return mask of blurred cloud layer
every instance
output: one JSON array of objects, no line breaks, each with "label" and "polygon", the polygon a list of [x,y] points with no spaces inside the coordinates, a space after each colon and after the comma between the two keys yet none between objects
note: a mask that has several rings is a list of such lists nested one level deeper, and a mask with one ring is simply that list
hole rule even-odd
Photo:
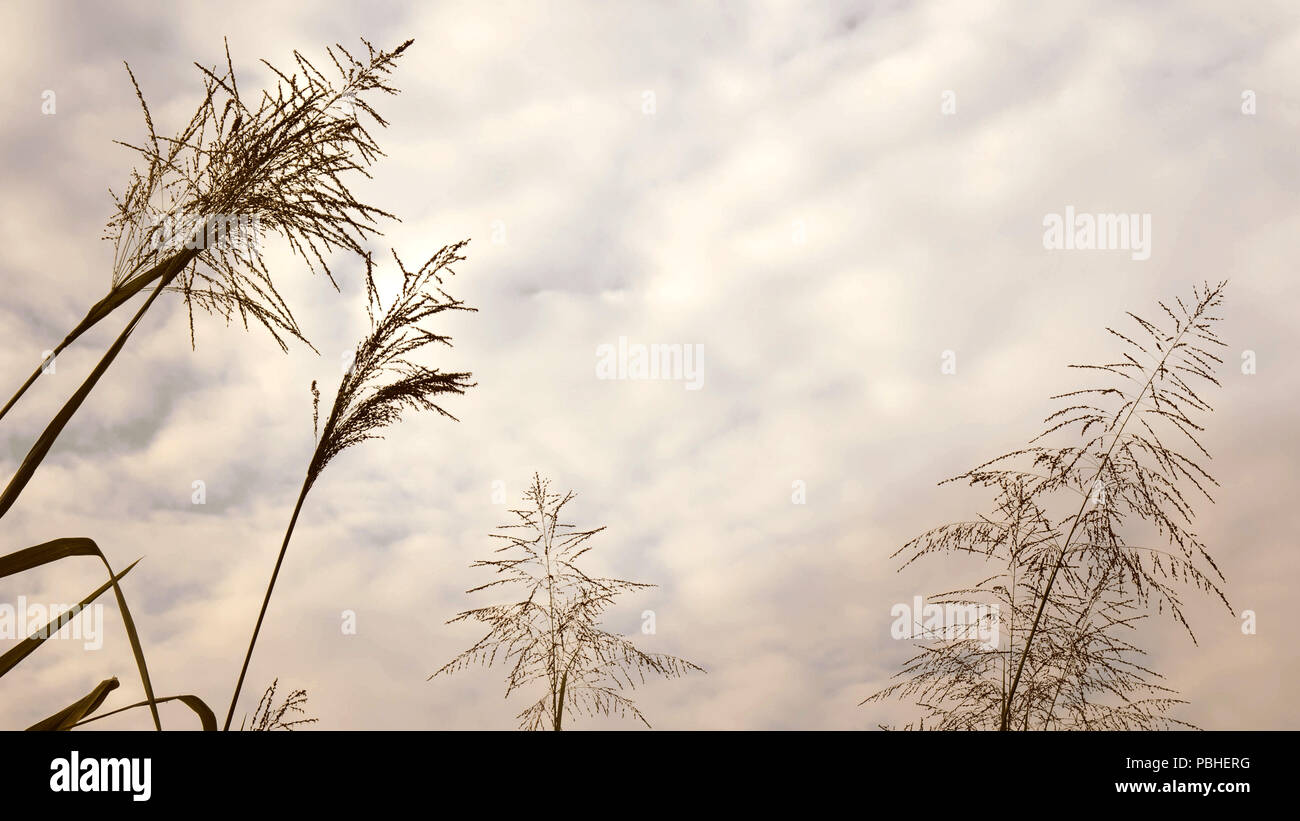
[{"label": "blurred cloud layer", "polygon": [[[1243,636],[1237,618],[1207,599],[1192,610],[1199,646],[1168,625],[1150,625],[1151,665],[1191,702],[1177,716],[1209,728],[1297,728],[1295,639],[1286,630],[1298,575],[1295,326],[1300,30],[1290,4],[937,3],[597,4],[474,3],[326,5],[229,2],[218,20],[196,5],[50,3],[0,10],[4,196],[0,198],[0,385],[6,396],[108,287],[111,246],[97,239],[134,157],[111,140],[138,141],[144,128],[122,61],[132,64],[161,133],[177,129],[198,100],[198,63],[222,62],[224,34],[246,95],[298,49],[315,61],[331,43],[416,41],[394,75],[401,96],[382,100],[385,153],[362,197],[401,216],[384,237],[410,262],[464,236],[473,239],[449,291],[480,310],[436,324],[456,340],[443,365],[473,372],[479,387],[445,404],[460,422],[420,415],[339,459],[312,493],[276,590],[245,689],[244,713],[271,679],[308,690],[321,728],[508,728],[526,700],[505,704],[499,670],[424,679],[479,634],[444,620],[475,602],[462,592],[484,580],[467,566],[492,548],[487,533],[510,518],[491,496],[498,479],[514,504],[534,470],[575,491],[574,524],[609,527],[595,542],[594,569],[661,585],[616,609],[610,627],[638,632],[643,610],[655,610],[657,633],[641,643],[703,664],[709,675],[649,683],[636,697],[656,728],[868,728],[909,718],[908,704],[858,706],[910,653],[889,635],[891,605],[976,580],[979,568],[927,562],[899,574],[889,554],[921,529],[983,510],[981,494],[935,483],[1025,442],[1074,377],[1064,366],[1115,351],[1104,329],[1206,280],[1230,279],[1221,336],[1230,344],[1206,438],[1221,487],[1198,524],[1226,576],[1232,607],[1257,611],[1259,634]],[[320,355],[202,317],[192,353],[187,319],[174,297],[151,314],[4,523],[4,552],[60,536],[92,535],[118,567],[145,556],[125,583],[159,693],[196,693],[223,712],[312,444],[310,381],[332,396],[342,359],[366,324],[360,268],[340,266],[341,296],[272,242],[276,281]],[[143,698],[115,608],[106,607],[104,650],[50,645],[6,677],[0,706],[0,727],[28,726],[113,674],[123,681],[109,708]],[[0,429],[0,463],[7,476],[125,319],[116,318],[75,346]],[[1065,210],[1152,215],[1152,257],[1140,262],[1124,251],[1044,251],[1042,218]],[[619,341],[703,345],[703,385],[595,379],[596,348]],[[0,600],[75,601],[102,581],[89,560],[0,581]],[[148,727],[145,710],[93,726]],[[165,707],[170,727],[193,721],[182,707]],[[1239,372],[1243,350],[1256,352],[1258,373]],[[341,633],[342,611],[356,611],[357,635]],[[207,505],[190,504],[194,480],[206,483]],[[44,90],[56,92],[57,114],[40,114]],[[956,374],[940,374],[942,352],[955,353]],[[806,505],[791,504],[794,482],[806,482]],[[1255,92],[1257,114],[1242,114],[1243,91]]]}]

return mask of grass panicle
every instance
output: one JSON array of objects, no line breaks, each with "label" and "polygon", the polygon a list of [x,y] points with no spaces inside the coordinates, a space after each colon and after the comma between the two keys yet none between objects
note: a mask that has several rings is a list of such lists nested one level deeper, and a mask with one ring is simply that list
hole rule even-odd
[{"label": "grass panicle", "polygon": [[[411,40],[388,52],[362,41],[365,55],[354,56],[340,45],[326,50],[334,76],[329,76],[295,50],[293,71],[285,72],[263,61],[277,78],[277,86],[250,100],[240,93],[227,47],[225,68],[198,66],[204,87],[200,101],[188,123],[169,138],[158,133],[142,90],[128,64],[127,71],[142,110],[146,134],[141,145],[121,142],[141,158],[120,195],[110,192],[115,204],[104,235],[115,247],[109,291],[53,349],[47,362],[132,298],[153,285],[181,294],[189,316],[191,344],[195,342],[194,309],[263,326],[284,350],[290,337],[310,346],[279,291],[259,249],[264,237],[274,232],[313,270],[319,268],[334,282],[326,255],[338,250],[364,257],[366,240],[379,234],[378,221],[396,216],[356,198],[349,187],[354,176],[369,177],[368,167],[383,154],[368,127],[387,125],[370,100],[376,95],[398,93],[386,80]],[[2,419],[42,373],[43,361],[0,410]]]},{"label": "grass panicle", "polygon": [[[382,438],[381,431],[397,422],[406,410],[431,411],[448,418],[456,419],[436,402],[434,397],[462,394],[474,385],[469,372],[447,372],[418,363],[411,357],[429,347],[451,346],[450,338],[422,326],[426,321],[447,311],[475,311],[444,292],[444,277],[453,274],[452,265],[465,259],[460,253],[467,241],[443,247],[418,269],[408,270],[394,252],[393,256],[402,279],[398,294],[385,309],[375,283],[373,259],[367,255],[365,280],[370,331],[356,346],[351,366],[342,377],[329,414],[323,423],[269,582],[223,727],[229,729],[265,614],[305,499],[328,464],[342,452],[369,439]],[[319,423],[319,389],[312,383],[314,429]]]},{"label": "grass panicle", "polygon": [[579,530],[561,520],[565,506],[575,497],[572,492],[562,495],[549,491],[549,483],[536,474],[524,497],[527,507],[512,511],[519,521],[501,528],[515,532],[491,534],[505,543],[495,552],[501,557],[477,561],[471,567],[491,569],[498,578],[467,591],[471,594],[501,587],[518,591],[516,600],[464,611],[447,623],[477,622],[488,626],[488,633],[429,677],[453,673],[473,665],[491,666],[498,661],[508,666],[505,697],[520,689],[540,684],[541,695],[517,716],[521,729],[562,729],[566,712],[629,717],[651,726],[627,693],[653,675],[675,678],[704,668],[670,655],[642,652],[627,638],[600,628],[600,617],[620,595],[654,586],[620,579],[589,576],[576,564],[591,548],[587,541],[605,528]]},{"label": "grass panicle", "polygon": [[274,731],[278,730],[291,731],[308,724],[316,723],[318,719],[314,717],[307,717],[304,707],[309,697],[305,689],[292,690],[277,706],[275,702],[275,695],[278,684],[278,677],[270,684],[261,697],[250,721],[246,718],[241,724],[240,731]]},{"label": "grass panicle", "polygon": [[1216,482],[1203,465],[1210,456],[1202,441],[1201,418],[1212,411],[1203,392],[1219,385],[1214,373],[1224,344],[1214,332],[1226,282],[1195,288],[1191,302],[1158,303],[1162,315],[1154,321],[1129,313],[1134,329],[1106,329],[1121,345],[1118,357],[1106,362],[1071,366],[1099,381],[1052,398],[1062,406],[1046,418],[1044,431],[1025,448],[1000,456],[945,482],[964,482],[995,492],[993,514],[936,528],[908,542],[894,554],[906,566],[926,556],[973,553],[999,568],[998,572],[970,587],[941,594],[933,602],[979,602],[997,606],[1006,641],[992,650],[971,639],[925,642],[897,675],[899,680],[866,700],[905,696],[919,704],[931,729],[1158,729],[1189,725],[1168,716],[1182,702],[1143,661],[1145,653],[1135,639],[1144,618],[1168,613],[1196,641],[1183,609],[1187,589],[1207,594],[1231,608],[1221,586],[1225,578],[1192,527],[1196,500],[1211,502]]}]

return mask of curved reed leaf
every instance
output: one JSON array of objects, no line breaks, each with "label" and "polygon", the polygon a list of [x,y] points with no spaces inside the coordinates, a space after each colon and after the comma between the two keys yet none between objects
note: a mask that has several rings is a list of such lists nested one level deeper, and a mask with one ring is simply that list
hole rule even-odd
[{"label": "curved reed leaf", "polygon": [[69,730],[85,716],[91,713],[100,706],[110,692],[119,686],[118,678],[114,677],[101,682],[88,694],[78,701],[49,717],[29,727],[27,731],[62,731]]},{"label": "curved reed leaf", "polygon": [[[105,555],[93,540],[83,537],[71,537],[58,539],[0,557],[0,578],[69,557],[80,556],[93,556],[99,558],[112,578],[113,570]],[[153,705],[154,695],[142,646],[135,623],[120,585],[113,581],[114,592],[146,695],[149,704]],[[156,707],[150,706],[156,729],[162,730]]]},{"label": "curved reed leaf", "polygon": [[51,635],[55,633],[79,614],[81,610],[118,582],[138,564],[138,559],[120,573],[111,578],[83,600],[75,607],[61,614],[58,618],[35,631],[0,657],[0,676],[4,675],[34,651]]},{"label": "curved reed leaf", "polygon": [[[160,697],[154,703],[159,704],[174,701],[180,701],[188,707],[199,717],[202,731],[218,731],[217,722],[214,712],[199,697],[189,694]],[[105,713],[82,719],[75,724],[73,728],[80,726],[130,710],[150,705],[150,701],[142,701]]]}]

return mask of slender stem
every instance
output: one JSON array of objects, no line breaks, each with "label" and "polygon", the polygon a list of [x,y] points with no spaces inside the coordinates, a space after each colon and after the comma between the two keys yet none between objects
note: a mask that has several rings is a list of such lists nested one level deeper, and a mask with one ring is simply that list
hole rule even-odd
[{"label": "slender stem", "polygon": [[[1041,595],[1036,613],[1025,641],[1001,717],[1000,730],[1007,730],[1009,725],[1011,702],[1019,683],[1032,641],[1038,631],[1041,619],[1053,585],[1063,564],[1071,542],[1091,497],[1086,495],[1073,519],[1072,526],[1065,540]],[[1119,440],[1118,435],[1112,442],[1100,464],[1093,481],[1100,477],[1109,461],[1112,451]],[[1130,419],[1136,406],[1131,408],[1116,433],[1122,432]],[[1152,375],[1142,393],[1148,388],[1157,371],[1153,371]]]},{"label": "slender stem", "polygon": [[56,358],[69,343],[73,337],[70,335],[52,351],[50,355],[38,366],[17,391],[0,410],[0,420],[4,417],[42,373],[47,364]]},{"label": "slender stem", "polygon": [[558,703],[555,714],[554,731],[562,731],[562,718],[564,703],[564,698],[567,681],[567,669],[560,681]]},{"label": "slender stem", "polygon": [[1017,500],[1016,522],[1017,526],[1013,528],[1011,546],[1012,551],[1011,560],[1011,584],[1009,597],[1011,606],[1007,655],[1003,658],[1002,671],[1002,689],[1003,701],[1001,710],[1005,712],[1006,706],[1009,702],[1009,663],[1014,654],[1015,619],[1016,612],[1015,601],[1017,578],[1018,541],[1016,537],[1018,529],[1018,520],[1023,502],[1023,492],[1018,489]]},{"label": "slender stem", "polygon": [[572,670],[581,649],[581,639],[577,639],[577,645],[573,653],[564,668],[559,690],[558,710],[556,712],[555,730],[561,730],[561,720],[564,707],[564,697],[567,687],[567,679],[568,673]]},{"label": "slender stem", "polygon": [[555,618],[554,575],[551,568],[551,548],[554,531],[554,516],[558,516],[558,510],[554,515],[548,528],[545,506],[545,495],[539,491],[538,507],[541,520],[548,595],[548,621],[550,632],[550,659],[553,726],[556,731],[560,729],[562,705],[557,699],[557,686],[559,701],[563,696],[563,681],[557,682],[557,677],[560,673],[557,662],[557,646]]},{"label": "slender stem", "polygon": [[1050,730],[1052,722],[1055,720],[1054,711],[1055,705],[1066,680],[1066,671],[1063,669],[1061,678],[1049,704],[1043,727],[1044,731]]},{"label": "slender stem", "polygon": [[354,378],[354,371],[350,369],[344,377],[330,413],[318,440],[296,503],[292,513],[272,575],[265,594],[228,711],[223,730],[229,730],[237,703],[261,626],[280,570],[305,499],[322,471],[326,451],[346,406],[345,398],[348,394],[348,381]]},{"label": "slender stem", "polygon": [[223,730],[229,730],[233,715],[253,652],[269,603],[270,599],[298,518],[304,502],[311,486],[310,474],[304,481],[287,529],[265,594],[228,711]]}]

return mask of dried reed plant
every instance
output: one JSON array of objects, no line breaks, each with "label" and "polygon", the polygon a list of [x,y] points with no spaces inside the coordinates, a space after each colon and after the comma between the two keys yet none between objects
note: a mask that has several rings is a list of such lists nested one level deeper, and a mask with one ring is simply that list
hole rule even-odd
[{"label": "dried reed plant", "polygon": [[[1045,419],[1047,428],[1025,448],[1008,453],[949,480],[995,490],[994,514],[938,527],[908,542],[893,555],[907,557],[902,567],[935,554],[975,554],[1000,570],[973,586],[941,594],[932,601],[995,603],[1008,638],[993,649],[968,636],[946,641],[926,641],[895,677],[901,679],[863,702],[899,695],[915,700],[932,729],[1155,729],[1189,725],[1168,715],[1181,701],[1142,660],[1145,653],[1134,639],[1141,621],[1153,613],[1168,613],[1196,641],[1184,613],[1183,595],[1188,588],[1217,598],[1232,611],[1222,590],[1223,575],[1191,527],[1196,499],[1210,500],[1215,481],[1200,463],[1210,455],[1199,439],[1204,429],[1196,419],[1213,410],[1199,392],[1219,384],[1214,375],[1222,344],[1214,329],[1226,282],[1194,289],[1192,302],[1158,303],[1166,321],[1149,321],[1133,314],[1134,331],[1106,330],[1122,344],[1117,360],[1073,366],[1101,378],[1101,382],[1054,397],[1064,405]],[[1058,447],[1038,443],[1050,439],[1067,439]]]},{"label": "dried reed plant", "polygon": [[[193,308],[264,327],[284,350],[288,337],[307,343],[256,247],[265,233],[281,234],[312,271],[319,266],[333,282],[325,255],[339,250],[367,257],[364,241],[378,233],[376,221],[393,215],[355,199],[347,181],[354,172],[368,177],[367,167],[382,153],[359,115],[364,114],[380,128],[387,124],[369,102],[375,94],[395,94],[386,79],[411,40],[388,52],[362,41],[366,53],[355,57],[340,45],[326,50],[335,76],[328,76],[296,51],[292,74],[265,63],[278,78],[275,88],[250,101],[239,92],[228,48],[225,69],[201,67],[204,93],[189,123],[172,137],[158,136],[147,103],[129,66],[127,71],[142,108],[147,138],[142,146],[127,145],[143,158],[116,204],[105,238],[114,240],[115,250],[109,289],[0,409],[2,420],[43,372],[45,365],[86,332],[146,289],[150,292],[88,376],[47,425],[0,494],[0,518],[10,511],[61,433],[128,341],[138,324],[164,291],[179,293],[186,304],[194,343]],[[148,706],[156,729],[162,728],[156,704],[176,700],[193,709],[205,729],[216,729],[212,711],[194,695],[155,697],[138,633],[119,583],[135,564],[116,574],[102,550],[91,538],[62,538],[0,556],[0,578],[74,557],[97,557],[105,567],[109,580],[78,605],[84,608],[110,588],[114,591],[147,700],[88,719],[117,683],[108,678],[86,696],[32,728],[65,729],[123,711]],[[11,670],[72,617],[64,614],[0,656],[0,677]],[[228,236],[232,218],[253,225],[252,235]]]},{"label": "dried reed plant", "polygon": [[475,561],[471,566],[493,569],[499,578],[466,591],[470,594],[503,586],[519,591],[519,600],[461,612],[447,623],[476,622],[488,625],[488,633],[429,677],[450,674],[475,664],[491,666],[499,660],[509,666],[505,696],[536,682],[543,685],[540,697],[517,715],[521,729],[562,729],[566,710],[633,718],[651,726],[625,691],[645,682],[647,674],[675,678],[704,668],[670,655],[642,652],[626,637],[600,629],[599,619],[619,595],[655,585],[587,575],[575,564],[590,548],[588,539],[605,529],[580,530],[559,520],[564,508],[575,496],[550,492],[549,482],[536,475],[524,498],[527,508],[510,511],[520,520],[501,529],[522,531],[526,535],[491,534],[507,543],[496,550],[503,558]]},{"label": "dried reed plant", "polygon": [[[450,345],[450,338],[421,327],[421,322],[447,311],[475,311],[443,291],[443,275],[454,273],[450,266],[465,259],[459,253],[467,241],[444,247],[419,268],[410,272],[394,252],[394,258],[403,278],[400,291],[385,311],[375,283],[373,261],[367,256],[366,285],[370,332],[356,346],[353,362],[341,380],[330,413],[322,427],[272,573],[237,682],[224,726],[229,728],[269,602],[306,496],[326,467],[342,451],[368,440],[382,437],[379,431],[397,422],[405,410],[426,410],[454,420],[453,416],[433,401],[433,397],[448,394],[462,394],[473,385],[470,372],[445,372],[415,362],[409,357],[430,345]],[[314,423],[319,421],[319,390],[312,382]]]},{"label": "dried reed plant", "polygon": [[[116,246],[109,290],[51,352],[51,359],[148,286],[180,293],[189,312],[192,345],[194,308],[262,325],[284,350],[286,336],[307,343],[256,247],[265,232],[280,234],[313,271],[318,265],[334,282],[324,253],[341,249],[364,257],[366,237],[377,235],[377,219],[397,217],[355,198],[348,185],[351,173],[369,177],[368,168],[382,153],[359,114],[381,127],[388,125],[368,100],[375,94],[396,94],[386,79],[411,40],[391,51],[378,50],[362,39],[366,54],[358,59],[340,45],[326,50],[336,76],[331,78],[295,50],[296,71],[290,74],[262,61],[278,78],[276,87],[249,101],[240,93],[227,47],[224,71],[195,64],[203,76],[203,95],[188,124],[171,137],[158,135],[146,100],[128,64],[127,71],[141,106],[148,135],[142,146],[120,143],[141,155],[142,165],[132,171],[123,195],[114,195],[115,209],[104,236]],[[255,220],[257,236],[233,242],[220,239],[232,218]],[[44,361],[0,410],[2,419],[43,371]]]}]

